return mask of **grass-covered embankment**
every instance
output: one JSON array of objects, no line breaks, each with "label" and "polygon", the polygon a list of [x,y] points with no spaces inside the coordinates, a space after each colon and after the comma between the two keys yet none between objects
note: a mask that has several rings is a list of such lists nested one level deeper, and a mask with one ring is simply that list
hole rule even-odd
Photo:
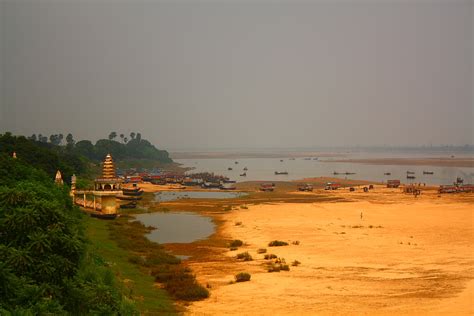
[{"label": "grass-covered embankment", "polygon": [[111,233],[109,225],[113,223],[93,218],[88,218],[86,223],[87,227],[87,235],[92,244],[94,251],[107,261],[110,267],[115,273],[123,285],[124,291],[127,295],[135,300],[138,308],[142,314],[157,314],[164,315],[177,313],[172,300],[165,290],[157,287],[153,276],[141,271],[140,267],[130,261],[131,255],[128,251],[119,246],[117,240],[111,237]]}]

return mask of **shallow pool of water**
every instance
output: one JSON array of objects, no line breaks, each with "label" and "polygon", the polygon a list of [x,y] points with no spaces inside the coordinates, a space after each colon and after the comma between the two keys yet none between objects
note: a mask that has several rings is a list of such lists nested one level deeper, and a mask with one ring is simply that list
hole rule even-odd
[{"label": "shallow pool of water", "polygon": [[221,199],[236,198],[247,194],[240,192],[211,191],[163,191],[155,193],[155,200],[159,202],[174,201],[174,200],[195,198],[200,199]]},{"label": "shallow pool of water", "polygon": [[215,230],[215,226],[210,217],[203,216],[192,213],[182,212],[169,212],[165,213],[149,213],[136,215],[136,219],[145,224],[143,225],[157,227],[145,236],[150,240],[159,243],[189,243],[198,240],[204,239],[213,234]]}]

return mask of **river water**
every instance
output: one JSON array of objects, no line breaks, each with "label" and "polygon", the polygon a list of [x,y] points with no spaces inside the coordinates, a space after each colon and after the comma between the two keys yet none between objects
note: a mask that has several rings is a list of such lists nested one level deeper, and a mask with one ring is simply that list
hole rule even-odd
[{"label": "river water", "polygon": [[198,240],[204,239],[214,233],[215,226],[210,217],[203,216],[192,213],[182,212],[169,212],[161,213],[156,213],[137,214],[135,218],[144,224],[143,225],[157,227],[145,236],[150,240],[159,243],[189,243]]},{"label": "river water", "polygon": [[[199,172],[213,172],[217,174],[226,176],[238,182],[249,181],[280,181],[296,180],[313,177],[326,177],[345,178],[383,182],[389,179],[398,179],[405,183],[418,182],[435,185],[444,184],[451,184],[459,177],[463,178],[466,183],[472,183],[474,178],[474,168],[466,167],[442,167],[399,165],[376,165],[357,163],[348,163],[314,160],[306,160],[300,157],[293,160],[286,158],[252,158],[230,159],[177,159],[176,162],[181,163],[185,167],[195,168],[188,173]],[[406,179],[406,171],[414,171],[416,179],[412,180]],[[334,172],[343,173],[347,172],[356,173],[352,175],[333,175]],[[281,172],[286,171],[289,175],[275,175],[275,171]],[[424,175],[422,171],[432,171],[434,175]],[[239,175],[244,173],[244,166],[248,169],[245,177]],[[392,173],[385,177],[384,173]]]}]

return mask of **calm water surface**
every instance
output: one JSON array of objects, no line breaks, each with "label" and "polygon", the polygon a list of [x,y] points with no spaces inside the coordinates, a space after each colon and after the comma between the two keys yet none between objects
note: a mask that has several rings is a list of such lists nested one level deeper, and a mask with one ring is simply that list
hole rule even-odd
[{"label": "calm water surface", "polygon": [[[297,157],[294,161],[287,158],[282,159],[270,158],[246,158],[244,159],[176,159],[177,162],[182,164],[186,167],[191,167],[196,168],[189,173],[198,172],[213,172],[217,174],[224,175],[239,182],[260,180],[265,181],[280,181],[297,180],[312,177],[334,177],[343,179],[345,178],[375,181],[381,182],[390,179],[400,179],[402,183],[419,182],[436,185],[439,184],[450,184],[455,181],[457,177],[463,178],[466,183],[473,183],[474,175],[474,168],[462,167],[441,167],[401,165],[375,165],[355,163],[325,162],[317,160],[305,160]],[[417,179],[411,180],[406,179],[406,171],[414,171]],[[354,175],[333,175],[334,171],[341,173],[348,172],[354,172]],[[289,175],[275,175],[274,171],[287,171]],[[241,177],[244,167],[249,168],[246,172],[247,177]],[[423,171],[433,171],[434,175],[423,175]],[[384,176],[388,172],[392,174],[389,176]],[[230,166],[233,170],[227,170]],[[238,160],[238,164],[234,163]]]},{"label": "calm water surface", "polygon": [[172,201],[180,199],[196,198],[205,199],[221,199],[234,198],[246,195],[245,193],[237,192],[213,191],[163,191],[155,193],[155,200],[160,202]]},{"label": "calm water surface", "polygon": [[145,225],[155,227],[157,228],[146,235],[149,240],[159,243],[188,243],[207,238],[215,232],[215,226],[211,218],[192,213],[182,212],[168,212],[166,213],[149,213],[136,215],[136,218]]}]

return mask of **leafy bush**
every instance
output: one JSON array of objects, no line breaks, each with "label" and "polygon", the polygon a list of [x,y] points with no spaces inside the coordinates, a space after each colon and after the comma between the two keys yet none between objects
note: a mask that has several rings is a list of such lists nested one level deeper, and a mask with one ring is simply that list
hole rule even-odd
[{"label": "leafy bush", "polygon": [[209,297],[209,292],[206,288],[202,286],[196,281],[195,276],[191,274],[191,270],[189,268],[178,265],[164,265],[152,271],[152,275],[155,276],[156,281],[164,284],[166,289],[170,294],[178,299],[188,301],[193,301],[203,299]]},{"label": "leafy bush", "polygon": [[276,240],[272,241],[268,244],[269,247],[282,246],[287,246],[288,244],[287,242]]},{"label": "leafy bush", "polygon": [[281,266],[280,264],[280,269],[284,271],[289,271],[290,269],[288,265],[286,264],[282,264]]},{"label": "leafy bush", "polygon": [[248,273],[242,272],[235,275],[235,278],[236,282],[243,282],[250,281],[251,277],[252,276]]},{"label": "leafy bush", "polygon": [[274,254],[266,254],[264,257],[265,260],[269,260],[277,258],[278,257]]},{"label": "leafy bush", "polygon": [[243,241],[239,240],[234,240],[230,243],[230,247],[239,247],[243,246]]},{"label": "leafy bush", "polygon": [[236,258],[239,259],[243,260],[244,261],[252,261],[253,259],[251,255],[247,252],[245,252],[237,254]]},{"label": "leafy bush", "polygon": [[123,296],[115,285],[115,276],[105,265],[104,261],[88,249],[83,232],[82,222],[83,218],[78,209],[73,206],[65,186],[57,186],[45,173],[25,164],[23,159],[14,159],[0,153],[0,313],[17,315],[112,314],[138,314],[133,304],[124,300]]}]

